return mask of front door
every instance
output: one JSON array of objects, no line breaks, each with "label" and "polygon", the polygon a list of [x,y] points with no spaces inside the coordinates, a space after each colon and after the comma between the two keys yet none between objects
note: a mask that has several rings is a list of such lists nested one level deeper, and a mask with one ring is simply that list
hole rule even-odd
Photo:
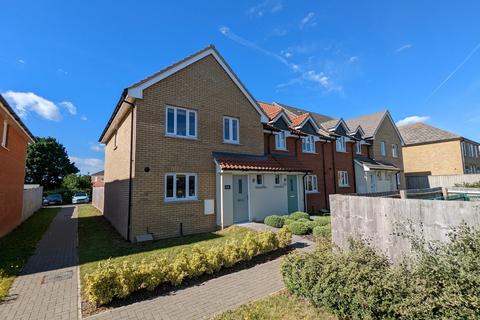
[{"label": "front door", "polygon": [[288,188],[288,212],[291,213],[297,211],[298,211],[298,201],[297,182],[297,178],[298,177],[289,175],[288,178],[288,184],[287,182]]},{"label": "front door", "polygon": [[370,192],[374,193],[375,191],[376,193],[377,187],[377,180],[376,173],[371,173],[370,176]]},{"label": "front door", "polygon": [[249,220],[248,209],[248,180],[247,176],[234,175],[233,178],[233,222],[236,223],[245,222]]}]

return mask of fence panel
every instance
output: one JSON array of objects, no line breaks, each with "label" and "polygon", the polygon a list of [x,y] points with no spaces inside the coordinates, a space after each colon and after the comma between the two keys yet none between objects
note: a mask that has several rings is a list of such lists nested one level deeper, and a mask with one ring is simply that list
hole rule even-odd
[{"label": "fence panel", "polygon": [[92,190],[92,205],[102,212],[103,214],[104,206],[104,187],[94,187]]},{"label": "fence panel", "polygon": [[33,213],[40,209],[42,205],[43,193],[43,187],[38,185],[25,185],[23,192],[23,199],[22,218],[22,222],[29,218]]}]

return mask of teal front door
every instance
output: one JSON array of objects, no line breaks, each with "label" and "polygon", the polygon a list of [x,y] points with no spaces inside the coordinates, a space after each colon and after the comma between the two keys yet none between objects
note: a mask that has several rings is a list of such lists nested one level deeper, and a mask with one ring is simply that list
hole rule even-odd
[{"label": "teal front door", "polygon": [[297,177],[295,176],[288,176],[288,184],[287,182],[288,190],[288,212],[291,213],[297,211],[298,211],[298,202],[297,181]]}]

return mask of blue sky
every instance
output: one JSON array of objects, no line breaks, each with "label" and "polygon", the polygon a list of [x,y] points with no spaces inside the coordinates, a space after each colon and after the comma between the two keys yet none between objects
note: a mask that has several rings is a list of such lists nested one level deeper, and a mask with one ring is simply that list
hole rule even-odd
[{"label": "blue sky", "polygon": [[277,101],[337,117],[347,118],[388,108],[396,120],[423,121],[480,142],[480,18],[480,1],[305,1],[268,0],[234,2],[228,1],[57,1],[3,1],[0,23],[0,92],[5,95],[36,136],[54,136],[66,146],[68,152],[84,173],[99,170],[103,162],[103,150],[97,141],[120,95],[123,88],[208,45],[212,42],[256,98],[268,102]]}]

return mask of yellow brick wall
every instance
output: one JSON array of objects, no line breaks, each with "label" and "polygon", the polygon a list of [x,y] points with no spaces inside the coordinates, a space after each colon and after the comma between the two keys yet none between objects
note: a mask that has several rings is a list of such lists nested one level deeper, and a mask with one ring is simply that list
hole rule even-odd
[{"label": "yellow brick wall", "polygon": [[403,155],[405,170],[406,174],[425,172],[431,172],[432,175],[444,175],[463,174],[462,153],[459,139],[454,141],[449,141],[421,145],[409,146],[403,148]]},{"label": "yellow brick wall", "polygon": [[[216,215],[204,215],[204,199],[215,199],[216,191],[215,167],[211,151],[224,151],[263,155],[263,130],[259,114],[212,56],[207,56],[145,90],[143,99],[137,99],[137,135],[135,177],[133,191],[132,237],[149,232],[157,238],[171,237],[180,235],[180,223],[183,223],[183,233],[188,234],[216,230]],[[169,172],[190,172],[198,174],[198,201],[186,202],[164,203],[164,175]],[[172,105],[197,111],[198,139],[194,140],[168,137],[165,136],[165,125],[166,105]],[[239,117],[240,137],[240,145],[223,144],[223,116]],[[151,171],[145,172],[145,167],[149,167]]]}]

